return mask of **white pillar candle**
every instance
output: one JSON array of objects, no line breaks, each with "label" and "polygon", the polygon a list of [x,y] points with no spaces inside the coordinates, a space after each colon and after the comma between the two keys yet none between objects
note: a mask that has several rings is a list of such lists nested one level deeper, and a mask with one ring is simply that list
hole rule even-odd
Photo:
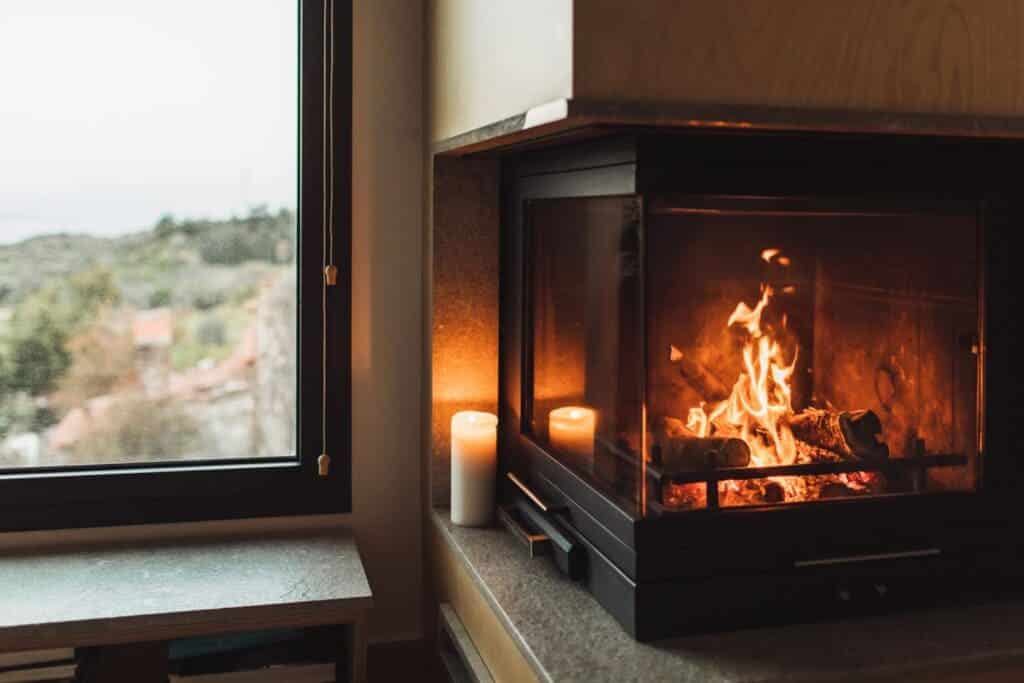
[{"label": "white pillar candle", "polygon": [[581,406],[567,406],[552,410],[549,414],[548,434],[551,446],[558,451],[590,460],[594,455],[594,441],[596,421],[596,412],[592,409]]},{"label": "white pillar candle", "polygon": [[465,411],[454,415],[451,422],[451,518],[453,523],[464,526],[480,526],[488,524],[492,520],[495,501],[497,454],[497,417],[489,412]]}]

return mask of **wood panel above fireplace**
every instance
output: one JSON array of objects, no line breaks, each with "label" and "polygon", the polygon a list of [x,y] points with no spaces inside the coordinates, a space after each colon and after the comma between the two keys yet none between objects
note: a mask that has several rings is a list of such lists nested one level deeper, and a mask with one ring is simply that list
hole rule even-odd
[{"label": "wood panel above fireplace", "polygon": [[846,2],[839,0],[646,0],[629,4],[614,0],[577,1],[574,12],[573,97],[654,102],[728,103],[795,108],[825,108],[858,111],[1007,116],[1019,115],[1024,105],[1024,6],[1017,0],[955,0],[950,2],[873,0]]},{"label": "wood panel above fireplace", "polygon": [[954,117],[940,132],[1003,131],[1019,127],[1024,108],[1024,6],[1017,0],[866,0],[855,2],[836,0],[646,0],[630,3],[613,0],[586,0],[518,3],[512,18],[497,11],[482,12],[474,0],[433,0],[431,11],[429,125],[435,142],[476,132],[468,139],[478,143],[483,132],[501,120],[501,131],[554,119],[597,115],[666,126],[668,118],[724,122],[803,124],[804,128],[833,129],[838,119],[850,127],[925,132],[921,116]]}]

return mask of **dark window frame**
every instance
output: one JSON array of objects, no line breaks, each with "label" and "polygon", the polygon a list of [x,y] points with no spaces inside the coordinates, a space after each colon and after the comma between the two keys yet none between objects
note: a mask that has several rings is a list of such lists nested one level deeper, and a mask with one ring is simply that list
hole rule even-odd
[{"label": "dark window frame", "polygon": [[[95,466],[0,471],[0,531],[33,530],[350,512],[352,505],[351,466],[351,104],[352,82],[352,0],[299,0],[300,54],[300,127],[298,339],[298,458],[251,458],[174,464]],[[323,77],[328,43],[334,46],[333,162],[334,166],[334,262],[338,267],[337,285],[324,287],[323,175],[325,158]],[[327,476],[319,476],[318,456],[325,451],[332,457]],[[325,2],[334,5],[333,37],[324,19]]]}]

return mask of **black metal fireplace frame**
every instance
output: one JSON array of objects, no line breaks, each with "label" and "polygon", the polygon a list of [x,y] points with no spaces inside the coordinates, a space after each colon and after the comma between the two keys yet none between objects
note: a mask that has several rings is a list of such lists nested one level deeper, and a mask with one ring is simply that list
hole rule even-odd
[{"label": "black metal fireplace frame", "polygon": [[[1024,491],[1024,463],[1018,465],[1009,427],[1018,411],[1014,349],[1017,323],[1011,312],[1011,234],[1024,216],[1024,205],[1007,170],[1024,157],[1021,142],[915,136],[610,130],[605,138],[511,155],[504,159],[501,300],[501,468],[523,480],[586,555],[585,584],[630,633],[643,641],[688,632],[867,612],[961,598],[985,590],[1005,590],[999,578],[1021,576],[1024,568],[1018,556],[1022,517],[1017,499]],[[692,196],[777,197],[783,206],[796,198],[829,197],[833,201],[899,203],[964,202],[976,207],[984,235],[983,394],[986,416],[978,491],[824,501],[788,506],[691,511],[684,514],[636,519],[532,440],[526,425],[530,344],[524,203],[536,199],[636,195],[648,198],[680,192]],[[502,496],[507,502],[523,497],[520,487],[508,485]]]}]

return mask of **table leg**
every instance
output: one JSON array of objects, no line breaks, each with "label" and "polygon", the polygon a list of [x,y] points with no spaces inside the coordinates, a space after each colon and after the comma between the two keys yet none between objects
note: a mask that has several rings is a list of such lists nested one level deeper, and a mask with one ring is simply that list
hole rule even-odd
[{"label": "table leg", "polygon": [[357,620],[343,627],[343,641],[340,648],[341,654],[336,666],[336,680],[340,683],[366,683],[366,654],[367,648],[365,615],[361,615]]},{"label": "table leg", "polygon": [[152,642],[96,647],[80,648],[76,654],[78,662],[78,680],[82,683],[109,683],[113,681],[132,681],[132,683],[166,683],[168,679],[168,647],[166,642]]}]

